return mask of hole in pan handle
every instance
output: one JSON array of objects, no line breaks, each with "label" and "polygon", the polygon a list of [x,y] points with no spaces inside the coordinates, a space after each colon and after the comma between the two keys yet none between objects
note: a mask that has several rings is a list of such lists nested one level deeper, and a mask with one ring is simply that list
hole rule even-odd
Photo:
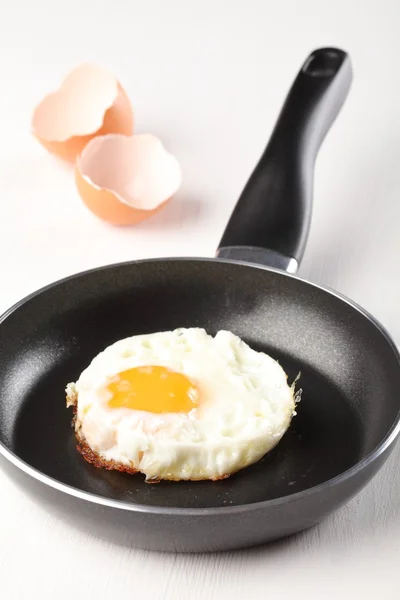
[{"label": "hole in pan handle", "polygon": [[337,48],[321,48],[312,52],[302,66],[287,96],[267,146],[245,187],[233,211],[220,243],[217,253],[219,257],[256,263],[295,273],[304,253],[311,220],[314,168],[315,159],[325,136],[344,103],[352,81],[351,61],[347,53]]}]

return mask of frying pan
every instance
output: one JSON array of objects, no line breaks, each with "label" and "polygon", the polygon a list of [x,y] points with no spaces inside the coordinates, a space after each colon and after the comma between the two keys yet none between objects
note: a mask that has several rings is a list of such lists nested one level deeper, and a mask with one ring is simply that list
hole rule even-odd
[{"label": "frying pan", "polygon": [[[339,48],[321,48],[309,54],[291,88],[264,153],[244,189],[224,233],[215,259],[160,259],[129,262],[83,272],[45,287],[12,307],[0,320],[0,450],[3,455],[26,475],[18,475],[49,509],[60,510],[69,520],[88,527],[97,534],[147,549],[174,551],[214,551],[259,544],[303,530],[315,524],[355,495],[374,475],[388,457],[399,432],[400,356],[385,329],[359,306],[334,292],[294,276],[303,253],[310,223],[314,163],[320,144],[343,104],[352,80],[349,56]],[[198,326],[213,334],[222,329],[232,330],[255,349],[265,351],[281,362],[291,382],[300,370],[303,395],[297,415],[280,443],[258,463],[222,481],[145,484],[144,477],[99,469],[85,462],[76,450],[70,412],[65,408],[65,383],[75,380],[94,356],[108,345],[128,335]]]}]

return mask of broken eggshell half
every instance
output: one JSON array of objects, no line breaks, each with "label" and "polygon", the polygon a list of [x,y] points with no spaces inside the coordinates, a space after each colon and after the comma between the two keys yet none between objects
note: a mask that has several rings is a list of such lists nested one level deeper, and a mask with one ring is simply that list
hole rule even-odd
[{"label": "broken eggshell half", "polygon": [[44,147],[50,151],[71,162],[75,162],[76,157],[93,137],[110,133],[118,133],[129,135],[133,134],[134,120],[132,106],[125,92],[113,75],[103,68],[92,64],[84,64],[77,67],[65,78],[59,90],[46,96],[35,109],[32,120],[32,129],[35,136]]},{"label": "broken eggshell half", "polygon": [[100,218],[115,225],[133,225],[151,216],[160,210],[164,205],[179,189],[182,179],[180,166],[176,158],[164,148],[163,144],[156,136],[149,134],[140,134],[129,136],[111,134],[97,137],[90,141],[77,159],[75,174],[77,187],[83,201],[90,211]]}]

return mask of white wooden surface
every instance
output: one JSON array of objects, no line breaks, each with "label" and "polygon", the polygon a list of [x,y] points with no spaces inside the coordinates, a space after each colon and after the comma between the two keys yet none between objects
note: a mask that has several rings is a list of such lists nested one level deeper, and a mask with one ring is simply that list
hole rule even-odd
[{"label": "white wooden surface", "polygon": [[[0,311],[43,284],[82,269],[138,257],[172,255],[212,255],[236,199],[263,148],[285,94],[304,57],[317,46],[338,45],[349,51],[353,60],[355,79],[351,94],[318,159],[315,183],[315,207],[309,243],[301,274],[345,293],[374,313],[400,342],[399,300],[400,204],[399,29],[400,7],[398,0],[301,0],[201,0],[114,0],[25,1],[1,2],[0,39],[1,92],[0,97],[0,239],[1,277]],[[226,554],[194,556],[153,554],[109,544],[56,519],[22,492],[3,460],[0,464],[0,591],[4,600],[85,598],[99,600],[111,598],[189,599],[292,598],[307,600],[400,598],[400,456],[398,447],[384,469],[358,497],[318,527],[290,540],[259,549]],[[43,94],[54,88],[69,69],[89,59],[114,70],[136,107],[137,130],[157,133],[181,161],[185,182],[177,199],[155,218],[134,229],[117,230],[95,220],[79,202],[70,169],[54,160],[29,136],[31,110]]]}]

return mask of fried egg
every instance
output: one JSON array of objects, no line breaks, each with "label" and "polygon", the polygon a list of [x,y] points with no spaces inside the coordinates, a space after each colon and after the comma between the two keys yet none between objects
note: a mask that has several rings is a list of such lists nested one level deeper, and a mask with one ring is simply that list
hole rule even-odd
[{"label": "fried egg", "polygon": [[258,461],[278,443],[288,428],[295,410],[295,394],[282,367],[267,354],[253,350],[237,336],[228,331],[220,331],[213,337],[201,328],[182,328],[174,330],[130,337],[115,342],[95,357],[76,382],[67,384],[67,406],[74,405],[75,415],[74,423],[80,451],[86,459],[98,466],[130,472],[142,472],[148,481],[222,479]]}]

